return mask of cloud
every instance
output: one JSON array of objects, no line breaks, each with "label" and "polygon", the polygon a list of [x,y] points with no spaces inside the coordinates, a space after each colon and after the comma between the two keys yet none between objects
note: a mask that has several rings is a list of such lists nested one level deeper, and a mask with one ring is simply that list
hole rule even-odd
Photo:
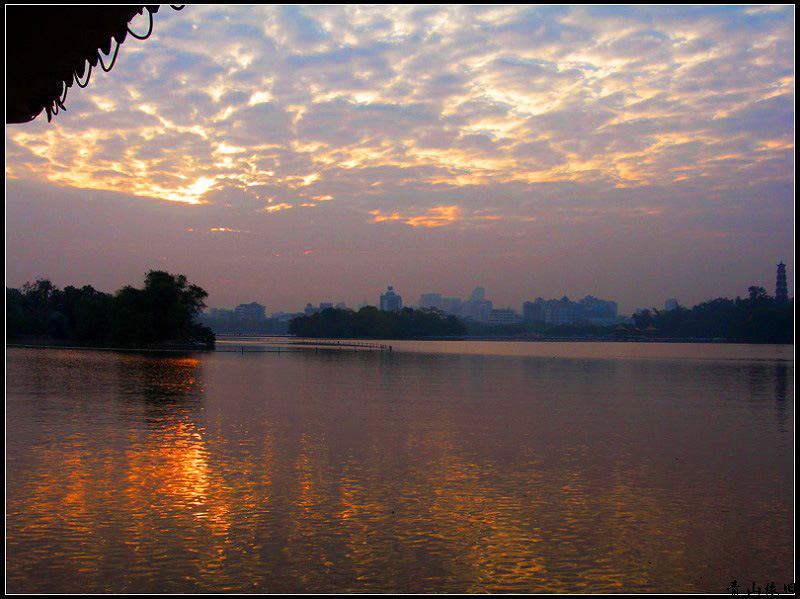
[{"label": "cloud", "polygon": [[[203,214],[234,214],[264,219],[324,211],[339,203],[360,217],[366,214],[442,232],[455,228],[431,223],[474,224],[481,208],[484,224],[530,218],[547,223],[548,216],[520,209],[546,193],[562,218],[585,219],[590,212],[567,194],[551,194],[551,189],[605,190],[588,203],[592,214],[624,213],[606,205],[628,189],[695,188],[698,199],[751,184],[780,186],[793,181],[794,64],[792,7],[705,7],[333,6],[190,6],[179,13],[159,11],[151,40],[125,42],[114,70],[96,75],[87,90],[70,89],[66,111],[53,119],[7,128],[7,177],[154,199],[201,203]],[[218,220],[207,225],[249,230],[245,224]],[[644,202],[629,213],[648,214],[652,204]],[[658,214],[679,210],[666,203]],[[454,214],[440,211],[458,205]],[[710,199],[697,202],[712,209]]]},{"label": "cloud", "polygon": [[441,227],[455,223],[461,218],[461,208],[457,205],[450,205],[448,206],[438,206],[425,210],[422,214],[404,213],[394,212],[390,214],[383,214],[380,210],[376,210],[369,212],[372,216],[371,222],[376,223],[380,223],[390,221],[399,221],[414,228],[418,227],[433,228]]},{"label": "cloud", "polygon": [[300,6],[281,6],[278,10],[279,12],[278,21],[291,37],[291,41],[302,46],[314,45],[327,40],[329,36],[326,30],[313,18],[307,15]]},{"label": "cloud", "polygon": [[220,127],[224,127],[224,134],[223,139],[228,143],[247,147],[258,146],[283,145],[288,144],[292,136],[290,132],[291,122],[291,115],[279,106],[272,102],[264,102],[250,106],[244,106],[237,110],[222,122]]}]

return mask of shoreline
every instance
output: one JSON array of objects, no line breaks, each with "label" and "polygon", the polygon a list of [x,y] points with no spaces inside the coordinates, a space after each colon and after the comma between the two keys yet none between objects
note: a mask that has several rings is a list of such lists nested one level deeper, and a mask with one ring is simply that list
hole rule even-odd
[{"label": "shoreline", "polygon": [[793,345],[793,343],[752,343],[728,340],[723,338],[637,338],[617,339],[609,337],[557,337],[553,336],[533,337],[477,336],[449,337],[421,337],[394,339],[390,338],[340,337],[321,338],[317,337],[297,337],[274,335],[229,334],[217,334],[217,341],[253,340],[264,339],[284,339],[291,344],[291,340],[314,341],[329,341],[346,340],[370,342],[389,341],[430,341],[434,342],[449,341],[479,341],[524,343],[529,342],[579,342],[596,343],[600,342],[615,343],[670,343],[701,344],[730,344],[753,345]]},{"label": "shoreline", "polygon": [[[233,335],[227,338],[223,336],[218,342],[253,341],[264,339],[278,338],[285,341],[285,346],[308,346],[316,343],[325,344],[346,340],[373,343],[379,341],[422,342],[490,342],[523,344],[524,343],[562,343],[589,344],[600,343],[652,345],[656,344],[675,345],[679,344],[698,345],[736,345],[759,346],[771,345],[782,346],[791,346],[795,344],[734,342],[721,339],[676,338],[664,339],[626,339],[555,337],[530,338],[482,337],[435,337],[400,339],[344,338],[313,338],[260,335]],[[24,342],[6,342],[5,348],[38,349],[55,349],[162,353],[230,353],[232,350],[220,349],[218,345],[212,348],[194,345],[175,345],[155,347],[129,347],[63,344],[51,341],[26,341]]]}]

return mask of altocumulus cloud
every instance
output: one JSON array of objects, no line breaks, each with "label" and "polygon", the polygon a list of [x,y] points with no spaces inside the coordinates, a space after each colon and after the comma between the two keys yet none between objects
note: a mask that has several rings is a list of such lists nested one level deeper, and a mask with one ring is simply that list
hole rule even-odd
[{"label": "altocumulus cloud", "polygon": [[[424,192],[428,208],[443,204],[435,190],[464,185],[504,185],[523,180],[533,193],[536,183],[560,181],[639,186],[706,178],[730,164],[727,185],[739,186],[738,165],[783,161],[793,149],[793,15],[790,7],[681,8],[381,7],[281,7],[191,7],[183,13],[158,15],[155,40],[123,46],[121,60],[111,74],[96,76],[87,90],[71,94],[68,112],[49,125],[41,121],[8,132],[16,150],[7,161],[7,176],[48,180],[63,185],[120,191],[160,199],[200,202],[218,186],[277,187],[284,204],[307,202],[307,195],[342,195],[341,181],[354,182],[344,195],[370,212],[379,185],[383,203],[393,204],[392,193],[410,186]],[[782,173],[770,168],[769,177],[792,177],[791,161]],[[357,176],[385,166],[379,178]],[[695,143],[691,156],[675,150]]]},{"label": "altocumulus cloud", "polygon": [[660,234],[734,238],[752,223],[789,222],[792,213],[794,92],[794,7],[528,7],[515,5],[478,7],[350,6],[189,6],[181,12],[159,11],[151,40],[125,42],[113,71],[95,75],[86,90],[71,89],[66,111],[49,124],[43,119],[7,129],[6,178],[31,183],[118,193],[117,197],[175,201],[196,220],[195,231],[251,232],[217,237],[257,240],[259,222],[314,219],[316,214],[334,214],[382,231],[404,229],[420,234],[441,235],[471,227],[492,228],[519,236],[572,223],[621,221],[646,237],[657,221]]}]

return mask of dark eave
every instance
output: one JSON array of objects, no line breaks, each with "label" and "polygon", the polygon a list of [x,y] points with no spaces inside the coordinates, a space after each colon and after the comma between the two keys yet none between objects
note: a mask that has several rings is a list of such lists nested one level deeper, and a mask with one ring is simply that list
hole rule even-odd
[{"label": "dark eave", "polygon": [[160,6],[71,6],[61,5],[39,6],[22,5],[12,6],[6,5],[6,123],[24,123],[33,120],[44,110],[49,118],[60,110],[64,110],[65,91],[74,85],[84,86],[88,81],[90,68],[102,68],[100,53],[106,56],[104,68],[109,69],[116,46],[124,42],[129,32],[127,23],[147,9],[150,19]]}]

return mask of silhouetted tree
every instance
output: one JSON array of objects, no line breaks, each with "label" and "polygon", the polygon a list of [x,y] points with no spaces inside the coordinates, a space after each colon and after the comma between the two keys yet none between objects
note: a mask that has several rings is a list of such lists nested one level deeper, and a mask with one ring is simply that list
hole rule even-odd
[{"label": "silhouetted tree", "polygon": [[100,292],[88,285],[80,289],[70,286],[61,291],[44,278],[24,285],[19,289],[6,289],[6,302],[7,334],[11,339],[24,335],[44,335],[73,342],[102,344],[111,343],[142,347],[155,343],[172,342],[214,344],[214,333],[209,329],[199,324],[196,319],[204,307],[207,294],[201,287],[189,284],[184,275],[174,275],[161,271],[149,271],[145,276],[145,285],[143,289],[126,286],[113,295]]}]

